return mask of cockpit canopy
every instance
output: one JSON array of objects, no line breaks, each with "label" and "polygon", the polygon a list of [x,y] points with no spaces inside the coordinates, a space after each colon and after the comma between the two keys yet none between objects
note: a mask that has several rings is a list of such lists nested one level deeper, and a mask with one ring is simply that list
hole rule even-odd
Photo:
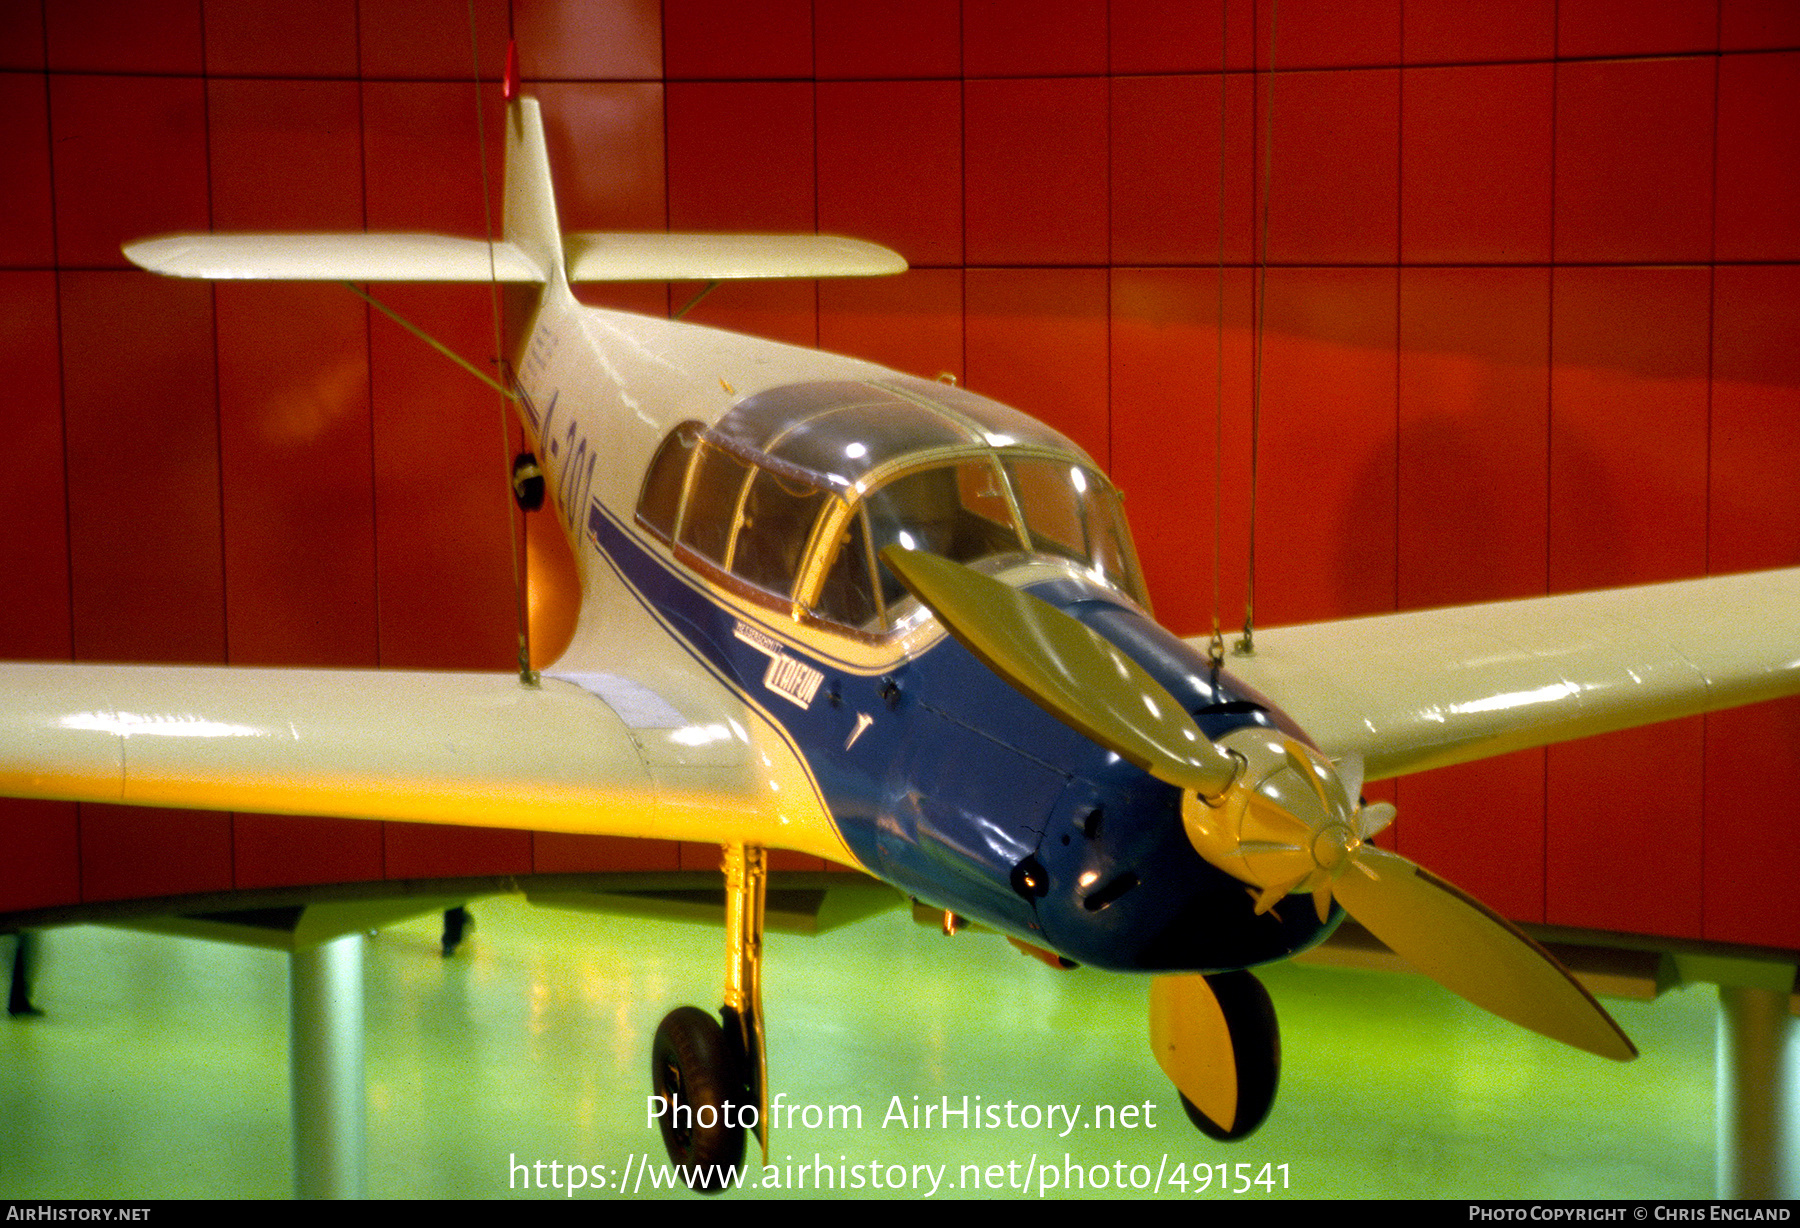
[{"label": "cockpit canopy", "polygon": [[1035,553],[1073,560],[1097,580],[1148,606],[1116,490],[1072,442],[1022,413],[952,386],[899,377],[891,380],[817,382],[780,387],[747,397],[710,428],[690,421],[672,430],[652,461],[638,508],[638,521],[674,548],[678,558],[748,594],[868,635],[896,626],[907,593],[877,560],[881,550],[894,543],[972,564]]}]

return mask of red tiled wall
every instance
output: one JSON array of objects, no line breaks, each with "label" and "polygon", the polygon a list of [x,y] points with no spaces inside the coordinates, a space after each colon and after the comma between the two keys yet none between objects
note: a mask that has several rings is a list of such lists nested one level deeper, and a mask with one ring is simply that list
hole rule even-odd
[{"label": "red tiled wall", "polygon": [[[1218,604],[1229,627],[1243,603],[1256,300],[1266,295],[1257,587],[1260,625],[1800,562],[1800,19],[1761,0],[1356,1],[1267,1],[1039,0],[480,0],[481,71],[495,76],[509,29],[544,106],[567,225],[819,229],[892,243],[915,267],[888,282],[726,287],[693,318],[956,377],[1058,424],[1110,468],[1125,490],[1159,614],[1180,633],[1205,631],[1214,613],[1215,471],[1221,467]],[[26,2],[0,28],[0,262],[18,395],[0,500],[9,520],[4,651],[21,656],[506,668],[512,637],[503,490],[492,480],[496,407],[476,386],[354,301],[321,288],[176,286],[127,269],[119,241],[184,227],[444,227],[477,234],[482,226],[466,6],[438,0],[326,0],[252,6],[208,0]],[[1400,847],[1521,919],[1800,947],[1800,899],[1765,874],[1800,857],[1800,702],[1690,721],[1399,781]],[[704,862],[706,853],[587,840],[272,819],[13,806],[1,811],[31,860],[0,869],[0,908],[110,895],[363,877]],[[491,352],[484,292],[394,289],[387,296],[477,357]],[[583,293],[660,312],[692,290],[649,288]],[[423,488],[458,491],[453,527],[415,496]]]}]

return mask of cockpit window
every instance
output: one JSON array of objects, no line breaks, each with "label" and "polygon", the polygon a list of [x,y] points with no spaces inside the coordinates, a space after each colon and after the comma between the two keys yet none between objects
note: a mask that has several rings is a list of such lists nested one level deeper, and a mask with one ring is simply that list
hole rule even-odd
[{"label": "cockpit window", "polygon": [[677,536],[680,543],[703,557],[722,566],[729,566],[728,548],[745,484],[755,471],[749,461],[703,440],[694,464]]},{"label": "cockpit window", "polygon": [[[990,456],[958,464],[932,468],[899,477],[871,492],[864,501],[875,556],[893,543],[966,563],[1000,554],[1019,553],[1025,550],[998,467]],[[890,608],[906,595],[896,579],[883,568],[881,574],[883,604]]]},{"label": "cockpit window", "polygon": [[1116,587],[1133,596],[1145,609],[1149,609],[1149,599],[1118,493],[1110,484],[1103,484],[1091,492],[1086,506],[1089,541],[1094,563]]},{"label": "cockpit window", "polygon": [[1082,512],[1083,499],[1088,487],[1085,471],[1062,461],[1021,458],[1007,460],[1025,517],[1033,549],[1081,561],[1089,558]]},{"label": "cockpit window", "polygon": [[1057,460],[1034,458],[1008,458],[1005,463],[1013,480],[1034,551],[1064,556],[1097,571],[1112,585],[1137,596],[1143,589],[1117,495],[1112,486],[1084,467]]},{"label": "cockpit window", "polygon": [[638,507],[639,522],[677,549],[677,556],[701,570],[715,569],[740,592],[868,635],[895,626],[895,610],[908,596],[877,559],[888,545],[925,550],[965,564],[1037,553],[1067,559],[1143,604],[1146,598],[1115,490],[1073,445],[1030,419],[972,394],[912,380],[796,385],[746,397],[710,429],[689,421],[674,429],[653,458]]},{"label": "cockpit window", "polygon": [[881,620],[881,608],[875,597],[875,570],[869,548],[868,529],[862,509],[858,508],[848,517],[834,542],[824,544],[830,554],[830,560],[812,610],[822,619],[852,627],[863,628],[878,625]]},{"label": "cockpit window", "polygon": [[825,491],[769,470],[760,470],[751,480],[729,567],[732,574],[758,587],[775,593],[791,593],[800,575],[811,533],[828,498]]},{"label": "cockpit window", "polygon": [[680,425],[667,437],[651,462],[639,508],[639,515],[645,524],[657,531],[666,540],[672,540],[690,461],[704,427],[698,422],[689,421]]}]

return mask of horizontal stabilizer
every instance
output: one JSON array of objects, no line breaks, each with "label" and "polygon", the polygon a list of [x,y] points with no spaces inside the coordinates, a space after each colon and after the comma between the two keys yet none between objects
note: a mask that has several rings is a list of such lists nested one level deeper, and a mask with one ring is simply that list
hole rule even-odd
[{"label": "horizontal stabilizer", "polygon": [[169,276],[215,280],[347,281],[356,282],[544,282],[547,276],[514,244],[417,233],[282,234],[213,233],[172,235],[126,245],[124,254],[143,269]]},{"label": "horizontal stabilizer", "polygon": [[732,235],[582,232],[565,235],[565,252],[570,282],[711,280],[884,276],[906,271],[906,261],[894,251],[870,242],[824,235]]},{"label": "horizontal stabilizer", "polygon": [[[208,233],[165,236],[126,245],[124,254],[142,268],[168,276],[215,280],[544,283],[546,275],[518,244],[417,233],[270,234]],[[570,282],[601,282],[855,277],[888,275],[906,271],[906,260],[887,248],[861,240],[815,235],[719,235],[585,232],[568,235],[564,241]]]}]

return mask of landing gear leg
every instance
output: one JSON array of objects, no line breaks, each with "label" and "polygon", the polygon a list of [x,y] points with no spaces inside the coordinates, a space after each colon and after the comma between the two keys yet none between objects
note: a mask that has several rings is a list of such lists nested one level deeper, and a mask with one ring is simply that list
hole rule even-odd
[{"label": "landing gear leg", "polygon": [[653,1089],[661,1105],[660,1125],[670,1159],[685,1170],[690,1186],[700,1192],[716,1192],[730,1179],[729,1172],[742,1164],[745,1126],[755,1130],[767,1161],[767,1082],[761,1006],[760,966],[766,893],[766,856],[761,846],[725,845],[723,867],[726,883],[726,960],[724,1001],[719,1015],[723,1026],[699,1008],[682,1006],[665,1017],[656,1034],[652,1057]]},{"label": "landing gear leg", "polygon": [[735,1043],[742,1060],[746,1099],[756,1110],[754,1129],[767,1162],[768,1136],[766,1122],[768,1105],[766,1060],[761,993],[761,968],[767,873],[766,851],[760,846],[735,844],[724,846],[723,867],[726,883],[726,968],[724,1002],[721,1013],[729,1042]]}]

